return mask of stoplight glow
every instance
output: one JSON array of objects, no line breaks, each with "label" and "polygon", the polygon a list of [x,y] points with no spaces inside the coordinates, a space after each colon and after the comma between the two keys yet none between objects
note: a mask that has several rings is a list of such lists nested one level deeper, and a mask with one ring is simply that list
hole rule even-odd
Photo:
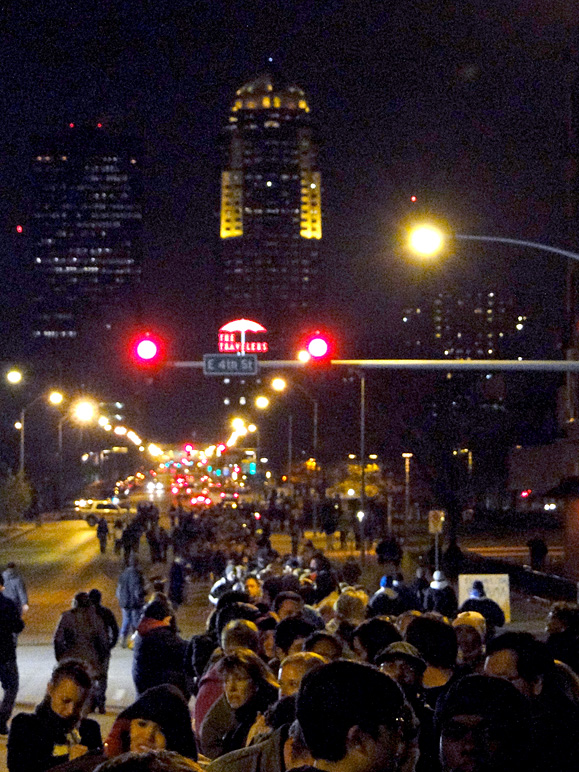
[{"label": "stoplight glow", "polygon": [[321,358],[327,355],[329,350],[329,345],[328,341],[324,338],[320,336],[316,336],[309,340],[307,346],[307,350],[311,357],[316,358]]},{"label": "stoplight glow", "polygon": [[147,338],[140,341],[139,342],[136,347],[136,352],[138,357],[143,360],[150,361],[155,358],[158,352],[158,347],[156,343],[152,340]]}]

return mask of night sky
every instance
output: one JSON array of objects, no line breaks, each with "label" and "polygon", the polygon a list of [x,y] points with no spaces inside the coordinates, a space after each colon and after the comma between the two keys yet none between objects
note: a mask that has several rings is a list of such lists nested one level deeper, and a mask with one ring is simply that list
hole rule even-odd
[{"label": "night sky", "polygon": [[[566,113],[570,87],[570,54],[579,23],[578,5],[570,0],[392,0],[388,2],[260,0],[255,2],[111,0],[105,2],[21,0],[3,3],[0,78],[1,149],[0,256],[5,270],[16,276],[18,255],[14,250],[14,227],[26,210],[26,168],[30,136],[78,122],[95,121],[145,137],[147,160],[145,287],[150,287],[150,314],[174,329],[177,357],[198,358],[214,338],[210,314],[218,287],[216,252],[219,170],[218,139],[236,88],[263,70],[270,55],[286,77],[304,89],[320,131],[324,229],[323,253],[328,269],[329,306],[340,327],[345,354],[384,356],[394,351],[402,304],[417,299],[431,277],[405,262],[395,247],[396,226],[411,212],[410,195],[465,233],[499,234],[579,247],[579,237],[570,237],[565,221]],[[546,326],[555,328],[561,323],[560,302],[564,265],[557,259],[511,249],[468,248],[441,264],[437,280],[475,284],[484,276],[500,276],[535,315],[544,313]]]}]

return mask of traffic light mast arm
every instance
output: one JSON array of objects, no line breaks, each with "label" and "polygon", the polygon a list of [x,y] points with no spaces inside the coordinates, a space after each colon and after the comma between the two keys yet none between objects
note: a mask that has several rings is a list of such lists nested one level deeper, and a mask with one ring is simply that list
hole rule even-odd
[{"label": "traffic light mast arm", "polygon": [[[514,371],[573,372],[579,372],[579,361],[565,360],[454,360],[384,359],[354,359],[350,360],[331,360],[331,366],[356,367],[374,369],[423,370],[436,370],[444,372],[455,371],[483,371],[487,372]],[[293,368],[308,369],[308,363],[303,363],[296,360],[259,360],[259,368]],[[174,361],[167,363],[167,366],[179,369],[203,369],[203,361]]]}]

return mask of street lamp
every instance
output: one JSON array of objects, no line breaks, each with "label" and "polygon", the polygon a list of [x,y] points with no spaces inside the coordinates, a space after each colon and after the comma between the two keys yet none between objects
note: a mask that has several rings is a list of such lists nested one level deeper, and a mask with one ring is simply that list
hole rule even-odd
[{"label": "street lamp", "polygon": [[13,369],[6,373],[6,381],[12,385],[16,385],[22,382],[23,376],[21,371]]},{"label": "street lamp", "polygon": [[255,400],[255,406],[259,409],[266,409],[269,405],[269,399],[265,396],[258,396]]}]

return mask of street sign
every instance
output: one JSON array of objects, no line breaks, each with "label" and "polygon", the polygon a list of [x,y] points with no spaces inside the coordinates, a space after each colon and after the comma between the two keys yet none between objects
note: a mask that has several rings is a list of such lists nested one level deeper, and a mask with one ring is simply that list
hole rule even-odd
[{"label": "street sign", "polygon": [[224,376],[252,376],[257,375],[258,369],[258,363],[257,356],[253,354],[240,355],[236,354],[204,354],[203,359],[203,371],[205,375]]},{"label": "street sign", "polygon": [[428,514],[428,530],[430,534],[440,534],[442,533],[445,520],[445,514],[444,510],[430,510]]}]

